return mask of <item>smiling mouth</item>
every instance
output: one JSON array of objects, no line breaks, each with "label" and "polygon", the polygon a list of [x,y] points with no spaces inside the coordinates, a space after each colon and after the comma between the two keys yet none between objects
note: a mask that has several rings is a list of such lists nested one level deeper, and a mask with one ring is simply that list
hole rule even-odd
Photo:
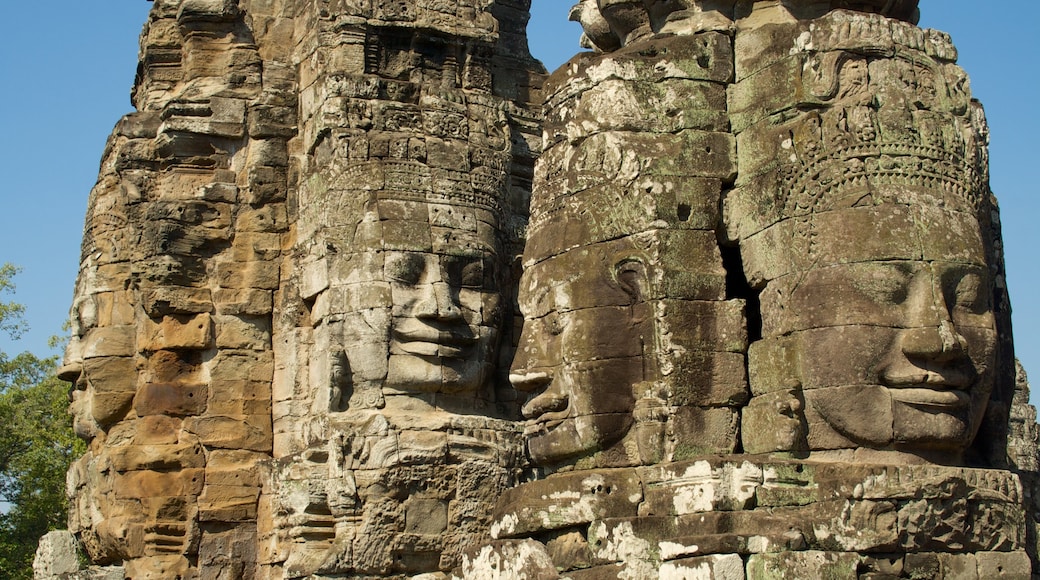
[{"label": "smiling mouth", "polygon": [[528,420],[525,424],[523,434],[525,436],[531,437],[544,435],[556,428],[570,418],[570,413],[568,409],[557,413],[548,413],[536,418]]},{"label": "smiling mouth", "polygon": [[955,409],[967,407],[971,401],[970,395],[966,391],[960,390],[943,390],[922,385],[912,387],[890,388],[891,395],[894,400],[907,405]]},{"label": "smiling mouth", "polygon": [[530,399],[523,407],[521,412],[528,420],[525,425],[524,436],[535,436],[544,434],[559,426],[572,415],[569,397],[564,394],[559,394],[545,391]]},{"label": "smiling mouth", "polygon": [[394,346],[404,353],[418,356],[456,358],[465,356],[477,342],[476,337],[454,330],[441,330],[428,326],[420,328],[397,329],[393,330]]}]

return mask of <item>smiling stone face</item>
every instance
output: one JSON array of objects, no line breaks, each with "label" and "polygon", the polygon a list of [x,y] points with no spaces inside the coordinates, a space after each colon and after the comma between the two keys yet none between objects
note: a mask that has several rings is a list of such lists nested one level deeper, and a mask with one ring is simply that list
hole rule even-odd
[{"label": "smiling stone face", "polygon": [[[999,419],[988,422],[990,401],[1006,401],[1009,395],[997,380],[1008,345],[998,330],[1007,313],[999,278],[1000,261],[986,165],[988,130],[980,107],[971,101],[962,70],[951,62],[956,51],[940,36],[924,51],[910,38],[893,56],[864,56],[870,51],[845,51],[849,35],[880,49],[871,27],[887,27],[893,34],[924,34],[910,24],[872,14],[835,11],[814,21],[810,31],[792,28],[791,35],[806,33],[806,48],[794,51],[786,62],[806,71],[797,94],[789,93],[781,107],[806,105],[804,111],[778,125],[769,120],[770,106],[748,114],[740,139],[758,138],[759,150],[745,149],[740,170],[756,177],[742,179],[727,200],[730,235],[740,243],[745,275],[761,299],[762,338],[749,348],[749,374],[754,397],[742,417],[743,444],[748,452],[794,451],[825,460],[966,463],[978,432],[1000,432]],[[751,102],[777,90],[750,77],[733,85],[735,101]],[[882,10],[879,3],[845,3],[872,12]],[[889,4],[893,10],[906,12],[916,7],[910,2]]]},{"label": "smiling stone face", "polygon": [[[473,244],[450,253],[434,253],[398,250],[383,252],[384,274],[392,302],[389,335],[389,354],[388,373],[384,388],[387,392],[423,392],[476,393],[489,379],[501,318],[497,263],[493,239],[486,239],[483,244]],[[384,222],[383,228],[408,227],[400,223]]]},{"label": "smiling stone face", "polygon": [[[947,251],[907,242],[905,253],[897,259],[848,262],[837,260],[771,281],[762,293],[764,311],[768,314],[763,332],[772,337],[755,346],[758,355],[752,361],[774,361],[778,358],[761,354],[786,352],[793,360],[789,375],[803,390],[810,451],[862,447],[897,450],[948,461],[960,456],[977,432],[993,387],[997,337],[988,267],[983,262],[983,246],[976,234],[975,243],[961,248],[974,259],[957,260]],[[867,231],[893,213],[891,209],[850,212],[842,216],[851,231]],[[964,230],[966,215],[943,211],[946,221],[933,222],[930,226],[946,232]],[[753,362],[752,377],[769,374]],[[851,245],[866,246],[870,240],[848,240]],[[900,208],[896,212],[923,213],[911,208]]]}]

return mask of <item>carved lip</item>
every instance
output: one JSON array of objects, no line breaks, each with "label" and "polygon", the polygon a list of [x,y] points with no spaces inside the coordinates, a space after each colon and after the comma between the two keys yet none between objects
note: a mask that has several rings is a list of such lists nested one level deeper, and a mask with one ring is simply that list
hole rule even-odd
[{"label": "carved lip", "polygon": [[896,389],[921,388],[936,390],[963,390],[969,388],[974,382],[974,373],[966,371],[960,368],[946,368],[924,369],[917,368],[910,372],[885,374],[883,378],[886,385]]},{"label": "carved lip", "polygon": [[893,388],[890,392],[894,400],[905,404],[917,406],[942,407],[953,409],[967,407],[971,401],[971,397],[966,391],[949,389],[945,390],[932,388],[927,385],[921,385],[913,387]]},{"label": "carved lip", "polygon": [[524,428],[523,435],[529,437],[544,435],[556,428],[570,418],[569,411],[555,413],[549,413],[540,417],[527,421]]},{"label": "carved lip", "polygon": [[477,338],[470,333],[468,327],[448,329],[441,329],[427,325],[406,324],[403,328],[395,327],[392,333],[393,338],[398,348],[406,353],[422,356],[458,357],[463,356],[477,343]]},{"label": "carved lip", "polygon": [[523,407],[521,412],[528,420],[525,425],[524,436],[533,436],[543,434],[555,428],[571,417],[572,412],[568,395],[548,392],[544,392],[530,399]]}]

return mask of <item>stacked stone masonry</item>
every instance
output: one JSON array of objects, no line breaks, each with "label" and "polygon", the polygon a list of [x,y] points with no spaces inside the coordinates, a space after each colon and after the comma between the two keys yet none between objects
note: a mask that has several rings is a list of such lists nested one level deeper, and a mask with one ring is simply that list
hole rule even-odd
[{"label": "stacked stone masonry", "polygon": [[917,28],[917,0],[580,0],[570,15],[583,26],[582,51],[549,77],[527,51],[528,0],[155,0],[142,39],[131,114],[116,124],[89,205],[63,377],[74,384],[71,412],[89,451],[69,470],[70,530],[45,537],[36,562],[36,578],[224,579],[359,578],[423,579],[790,578],[1028,578],[1038,576],[1038,428],[1024,373],[1014,360],[997,205],[989,186],[986,122],[947,34]]}]

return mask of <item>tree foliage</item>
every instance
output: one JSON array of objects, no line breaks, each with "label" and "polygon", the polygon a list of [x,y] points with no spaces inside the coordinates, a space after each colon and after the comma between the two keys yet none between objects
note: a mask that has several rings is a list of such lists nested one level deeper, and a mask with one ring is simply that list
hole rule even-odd
[{"label": "tree foliage", "polygon": [[[65,474],[71,462],[84,449],[73,433],[67,411],[69,386],[55,376],[57,357],[41,358],[27,351],[12,357],[0,349],[0,500],[3,504],[0,516],[0,577],[12,579],[32,578],[31,566],[38,539],[48,531],[66,527],[67,502],[65,496]],[[17,303],[0,301],[0,329],[15,339],[24,330],[23,307]],[[18,270],[7,263],[0,268],[0,293],[11,293],[14,288],[12,278]]]}]

